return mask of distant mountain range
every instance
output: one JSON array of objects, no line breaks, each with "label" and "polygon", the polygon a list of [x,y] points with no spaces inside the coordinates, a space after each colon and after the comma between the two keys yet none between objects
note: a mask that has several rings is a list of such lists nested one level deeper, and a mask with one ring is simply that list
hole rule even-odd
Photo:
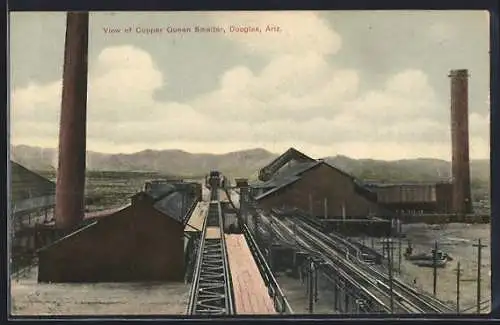
[{"label": "distant mountain range", "polygon": [[[179,150],[146,150],[130,154],[109,154],[93,152],[87,152],[87,169],[99,171],[153,171],[171,175],[194,176],[204,175],[208,170],[219,170],[226,175],[255,178],[259,169],[279,155],[260,148],[222,154],[194,154]],[[448,180],[450,177],[451,163],[443,160],[422,158],[393,161],[389,161],[366,159],[354,159],[344,156],[338,155],[336,156],[322,158],[327,162],[363,180],[367,180],[391,182],[408,182]],[[46,171],[54,170],[57,165],[57,150],[53,148],[44,148],[18,145],[11,147],[11,159],[32,170]],[[490,175],[490,169],[489,160],[471,160],[471,176],[474,182],[489,183]]]}]

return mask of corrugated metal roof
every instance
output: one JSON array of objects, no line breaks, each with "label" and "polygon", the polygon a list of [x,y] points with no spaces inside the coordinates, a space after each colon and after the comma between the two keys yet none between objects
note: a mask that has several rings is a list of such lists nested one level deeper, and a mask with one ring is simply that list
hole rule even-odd
[{"label": "corrugated metal roof", "polygon": [[265,197],[273,193],[278,191],[283,188],[290,185],[296,181],[300,179],[300,177],[298,176],[290,176],[292,177],[287,177],[282,180],[282,182],[275,187],[256,197],[255,198],[256,200],[260,200],[260,199]]},{"label": "corrugated metal roof", "polygon": [[313,162],[298,163],[291,165],[293,166],[283,168],[278,171],[273,178],[265,182],[255,183],[257,184],[252,184],[252,187],[259,188],[272,188],[276,187],[281,186],[289,181],[294,177],[302,173],[319,164],[319,161],[315,161]]},{"label": "corrugated metal roof", "polygon": [[14,202],[38,197],[53,196],[55,195],[55,183],[30,170],[19,164],[11,160],[10,162],[11,172],[10,176],[11,184],[11,200]]},{"label": "corrugated metal roof", "polygon": [[159,184],[153,184],[150,189],[145,192],[154,199],[156,200],[160,199],[165,196],[167,196],[176,190],[176,186],[174,184],[168,183],[163,183]]},{"label": "corrugated metal roof", "polygon": [[289,167],[286,167],[278,171],[272,179],[263,183],[259,184],[258,188],[269,188],[271,189],[262,194],[256,197],[256,201],[271,194],[291,184],[300,179],[300,175],[304,172],[322,163],[322,161],[315,161],[311,162],[297,163]]},{"label": "corrugated metal roof", "polygon": [[155,203],[153,207],[164,214],[182,223],[186,214],[190,207],[193,203],[193,199],[186,196],[183,204],[183,194],[180,192],[174,192],[169,194]]},{"label": "corrugated metal roof", "polygon": [[298,163],[279,171],[274,178],[266,182],[264,182],[254,187],[263,188],[270,188],[269,190],[260,195],[255,198],[257,200],[261,199],[285,187],[290,185],[301,178],[301,174],[321,164],[324,164],[329,167],[352,179],[354,183],[356,191],[361,195],[374,202],[377,200],[375,192],[364,186],[362,182],[350,174],[322,160],[318,160],[313,162]]}]

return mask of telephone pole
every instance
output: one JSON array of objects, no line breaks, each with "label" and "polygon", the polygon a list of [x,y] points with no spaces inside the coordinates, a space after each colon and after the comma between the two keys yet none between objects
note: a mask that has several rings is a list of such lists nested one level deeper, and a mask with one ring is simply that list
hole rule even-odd
[{"label": "telephone pole", "polygon": [[308,291],[309,313],[313,314],[314,310],[314,282],[313,275],[315,267],[312,258],[309,258],[308,280]]},{"label": "telephone pole", "polygon": [[458,261],[456,270],[456,311],[458,315],[460,312],[460,282],[461,272],[460,261]]},{"label": "telephone pole", "polygon": [[436,240],[435,242],[433,254],[433,295],[436,296],[437,294],[437,260],[438,244]]},{"label": "telephone pole", "polygon": [[486,247],[488,246],[481,243],[481,239],[478,239],[478,244],[474,244],[473,247],[477,247],[478,249],[477,273],[477,299],[476,304],[477,302],[476,309],[478,314],[480,314],[481,308],[481,270],[482,248]]},{"label": "telephone pole", "polygon": [[402,245],[401,238],[398,238],[398,273],[401,274],[402,258]]},{"label": "telephone pole", "polygon": [[393,249],[392,240],[391,238],[387,238],[382,242],[383,246],[387,252],[388,262],[388,275],[389,279],[390,301],[390,308],[392,314],[394,311],[394,304],[393,283]]}]

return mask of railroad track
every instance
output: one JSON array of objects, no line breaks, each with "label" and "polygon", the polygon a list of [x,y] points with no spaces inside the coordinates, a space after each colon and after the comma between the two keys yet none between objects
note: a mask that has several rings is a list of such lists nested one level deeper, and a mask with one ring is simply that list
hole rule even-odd
[{"label": "railroad track", "polygon": [[370,292],[373,296],[377,297],[377,300],[382,302],[385,307],[389,309],[391,313],[414,313],[419,312],[419,309],[410,302],[412,301],[405,301],[405,297],[398,295],[397,292],[393,292],[392,306],[391,310],[391,298],[386,286],[379,280],[375,280],[369,273],[345,258],[343,254],[337,252],[328,245],[324,243],[322,239],[318,238],[316,234],[312,233],[305,229],[298,228],[297,233],[307,240],[315,250],[317,250],[334,268],[335,272],[347,274],[354,279],[359,285],[359,289]]},{"label": "railroad track", "polygon": [[[452,308],[443,302],[425,293],[419,291],[415,288],[396,277],[393,277],[393,285],[398,290],[412,296],[417,296],[423,308],[432,311],[432,310],[442,312],[455,312]],[[336,242],[332,247],[337,248],[339,243],[348,249],[350,254],[357,256],[357,261],[365,265],[365,267],[371,270],[371,272],[375,273],[380,280],[385,278],[385,282],[389,282],[387,276],[388,270],[387,270],[376,265],[371,265],[364,263],[360,257],[363,251],[359,246],[359,244],[355,243],[348,239],[332,231],[329,236]],[[307,224],[307,221],[300,217],[300,221]],[[314,228],[312,224],[307,225]]]},{"label": "railroad track", "polygon": [[209,203],[208,215],[204,222],[191,290],[187,313],[191,315],[230,315],[234,314],[234,303],[231,277],[227,255],[225,239],[222,229],[223,225],[221,205],[219,201],[213,201]]},{"label": "railroad track", "polygon": [[[358,288],[360,292],[358,295],[361,300],[370,301],[372,302],[372,308],[369,312],[384,313],[390,313],[391,311],[387,302],[387,298],[381,290],[373,285],[374,284],[365,280],[368,278],[356,278],[352,276],[350,271],[343,268],[341,263],[336,263],[322,253],[315,247],[299,236],[282,221],[278,218],[271,217],[273,230],[278,234],[287,239],[287,243],[293,243],[311,256],[323,261],[321,268],[325,277],[326,277],[332,282],[338,282],[330,274],[337,274],[338,278],[342,278],[344,282],[349,284],[354,288]],[[268,218],[262,216],[263,220]]]},{"label": "railroad track", "polygon": [[[321,232],[305,222],[300,220],[296,220],[298,231],[307,237],[313,243],[315,247],[324,251],[331,257],[336,258],[340,264],[344,264],[350,268],[354,273],[371,281],[376,287],[380,288],[390,296],[390,286],[388,277],[385,273],[374,266],[365,263],[357,258],[356,259],[348,260],[345,255],[345,251],[339,250],[338,245],[340,243],[353,249],[353,244],[342,238],[336,240]],[[435,313],[452,312],[451,308],[439,300],[421,293],[400,280],[393,277],[392,286],[393,303],[395,308],[395,312],[404,311],[415,313]]]}]

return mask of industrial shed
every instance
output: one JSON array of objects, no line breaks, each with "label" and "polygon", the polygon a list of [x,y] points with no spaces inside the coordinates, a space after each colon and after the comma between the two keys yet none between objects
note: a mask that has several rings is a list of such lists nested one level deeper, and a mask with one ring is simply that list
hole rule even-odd
[{"label": "industrial shed", "polygon": [[453,211],[452,206],[452,183],[415,183],[387,184],[374,183],[365,185],[377,194],[378,203],[391,210],[396,211],[412,213],[418,212],[427,213],[450,213]]},{"label": "industrial shed", "polygon": [[10,166],[11,170],[10,174],[11,178],[10,195],[12,215],[23,219],[27,219],[31,213],[47,215],[49,210],[53,209],[55,202],[55,183],[13,161],[10,161]]},{"label": "industrial shed", "polygon": [[55,202],[55,184],[49,180],[17,163],[11,160],[10,165],[10,208],[11,212],[9,215],[10,222],[11,246],[11,270],[15,272],[30,262],[34,252],[38,246],[37,226],[45,223],[51,218]]},{"label": "industrial shed", "polygon": [[191,195],[187,197],[175,186],[165,186],[160,190],[148,193],[143,191],[133,196],[130,205],[114,213],[95,218],[93,222],[45,247],[39,251],[39,263],[38,282],[134,282],[157,281],[184,281],[185,248],[184,231],[187,216],[196,202]]},{"label": "industrial shed", "polygon": [[[298,208],[318,217],[335,218],[353,218],[379,214],[379,208],[377,201],[376,194],[360,185],[356,179],[350,175],[321,160],[303,160],[297,161],[292,164],[285,163],[285,159],[280,162],[280,169],[273,172],[273,176],[267,181],[252,185],[252,192],[259,205],[264,208]],[[266,165],[267,170],[271,169]]]}]

